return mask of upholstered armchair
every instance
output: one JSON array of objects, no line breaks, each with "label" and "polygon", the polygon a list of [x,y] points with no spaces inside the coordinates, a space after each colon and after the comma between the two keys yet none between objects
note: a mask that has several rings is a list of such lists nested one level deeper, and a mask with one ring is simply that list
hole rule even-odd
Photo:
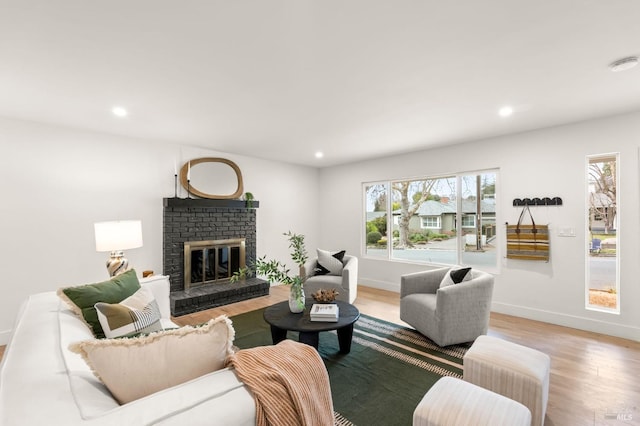
[{"label": "upholstered armchair", "polygon": [[445,346],[473,341],[480,335],[486,334],[488,327],[494,279],[490,274],[472,269],[470,280],[455,284],[441,287],[440,283],[451,268],[436,269],[401,276],[400,311],[400,318],[440,346]]},{"label": "upholstered armchair", "polygon": [[342,262],[343,262],[342,275],[314,275],[314,270],[317,263],[317,258],[312,258],[307,261],[304,268],[307,279],[304,284],[305,297],[311,297],[311,295],[320,289],[331,289],[335,288],[339,294],[336,299],[350,303],[355,301],[357,294],[358,258],[354,256],[344,255]]}]

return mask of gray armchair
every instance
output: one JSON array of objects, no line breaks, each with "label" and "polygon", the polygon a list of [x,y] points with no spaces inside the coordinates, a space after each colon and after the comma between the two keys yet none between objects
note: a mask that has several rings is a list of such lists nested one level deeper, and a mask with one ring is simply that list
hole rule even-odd
[{"label": "gray armchair", "polygon": [[405,275],[401,276],[400,311],[400,318],[440,346],[444,346],[473,341],[480,335],[486,334],[488,327],[494,279],[491,274],[471,269],[472,279],[461,283],[440,288],[440,283],[450,268],[437,269]]},{"label": "gray armchair", "polygon": [[331,289],[335,288],[339,294],[337,300],[353,303],[356,299],[357,293],[358,258],[354,256],[345,255],[343,259],[343,271],[341,276],[331,275],[312,275],[317,262],[316,258],[309,259],[305,264],[305,273],[307,278],[304,284],[305,297],[311,297],[311,295],[320,289]]}]

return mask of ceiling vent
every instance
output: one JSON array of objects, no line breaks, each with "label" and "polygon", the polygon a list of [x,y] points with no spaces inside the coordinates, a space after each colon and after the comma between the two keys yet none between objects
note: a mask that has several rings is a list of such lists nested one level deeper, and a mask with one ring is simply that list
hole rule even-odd
[{"label": "ceiling vent", "polygon": [[622,58],[610,64],[609,67],[611,71],[616,72],[624,71],[630,69],[634,67],[638,64],[638,57],[631,56],[631,57]]}]

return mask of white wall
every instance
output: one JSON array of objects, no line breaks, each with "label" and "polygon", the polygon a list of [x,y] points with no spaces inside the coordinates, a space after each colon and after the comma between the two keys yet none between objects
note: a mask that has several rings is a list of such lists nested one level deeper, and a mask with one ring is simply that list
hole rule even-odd
[{"label": "white wall", "polygon": [[[516,222],[519,210],[511,206],[513,198],[560,196],[564,202],[563,207],[535,207],[534,212],[537,222],[550,224],[552,230],[551,245],[551,261],[546,263],[506,260],[501,253],[500,272],[496,275],[493,311],[634,339],[640,341],[640,310],[636,307],[640,296],[640,263],[637,258],[640,251],[639,225],[640,217],[638,148],[640,144],[640,113],[636,113],[521,134],[428,150],[376,160],[323,169],[319,177],[322,190],[321,215],[321,246],[343,248],[352,253],[361,253],[363,223],[362,204],[362,182],[498,168],[500,172],[498,203],[500,214],[497,223]],[[585,310],[585,158],[588,154],[620,152],[620,219],[622,232],[619,236],[621,315]],[[366,285],[398,291],[401,274],[423,270],[424,266],[361,257],[358,282]],[[578,236],[574,238],[558,237],[556,232],[562,227],[574,227]],[[499,247],[504,251],[504,234]]]},{"label": "white wall", "polygon": [[[9,119],[0,119],[0,284],[0,345],[6,342],[20,303],[31,293],[107,279],[104,263],[108,254],[94,252],[93,222],[127,218],[142,218],[144,247],[126,252],[134,268],[162,271],[162,198],[173,196],[173,165],[176,158],[182,161],[199,156],[220,156],[235,161],[242,170],[245,187],[261,202],[258,211],[258,253],[288,261],[288,247],[282,233],[290,230],[307,235],[307,248],[345,249],[350,253],[360,254],[362,223],[361,182],[492,168],[500,168],[499,208],[503,214],[497,223],[513,222],[519,212],[510,205],[513,198],[560,195],[564,201],[563,207],[534,209],[539,222],[549,222],[552,228],[573,227],[577,232],[577,238],[552,237],[552,260],[546,264],[502,260],[494,294],[494,311],[640,340],[640,311],[635,306],[640,297],[640,264],[635,257],[640,252],[638,150],[640,143],[640,113],[577,124],[320,170],[216,152],[183,145],[126,138]],[[621,232],[621,314],[614,315],[584,310],[584,164],[586,154],[620,151]],[[398,291],[400,274],[422,270],[423,266],[361,258],[359,280],[362,284]]]},{"label": "white wall", "polygon": [[30,294],[64,286],[101,281],[108,278],[104,264],[109,254],[95,252],[93,223],[98,221],[124,219],[142,219],[144,247],[125,252],[132,266],[140,272],[149,269],[162,274],[162,198],[174,196],[174,160],[185,161],[191,158],[213,156],[227,158],[237,163],[242,172],[245,191],[251,191],[260,203],[257,213],[257,254],[270,256],[284,261],[289,259],[288,243],[282,233],[289,230],[306,235],[308,247],[316,247],[318,238],[318,173],[316,169],[155,141],[139,140],[29,122],[0,118],[0,279],[0,345],[6,343],[20,304]]}]

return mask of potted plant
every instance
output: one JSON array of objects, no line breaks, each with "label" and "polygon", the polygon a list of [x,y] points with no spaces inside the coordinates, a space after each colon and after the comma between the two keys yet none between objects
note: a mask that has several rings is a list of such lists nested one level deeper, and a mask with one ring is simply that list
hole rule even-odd
[{"label": "potted plant", "polygon": [[256,274],[263,276],[271,283],[277,282],[291,286],[289,298],[289,306],[292,313],[299,313],[304,311],[305,303],[305,297],[303,287],[305,279],[304,265],[308,259],[304,241],[304,235],[297,234],[289,232],[282,234],[288,237],[289,242],[289,246],[292,250],[291,255],[292,260],[298,265],[299,269],[298,274],[294,276],[290,275],[290,271],[284,264],[277,260],[267,260],[265,256],[257,259],[255,263],[255,270]]},{"label": "potted plant", "polygon": [[254,197],[252,193],[251,192],[247,192],[244,194],[244,198],[245,202],[247,208],[252,208],[253,206]]}]

